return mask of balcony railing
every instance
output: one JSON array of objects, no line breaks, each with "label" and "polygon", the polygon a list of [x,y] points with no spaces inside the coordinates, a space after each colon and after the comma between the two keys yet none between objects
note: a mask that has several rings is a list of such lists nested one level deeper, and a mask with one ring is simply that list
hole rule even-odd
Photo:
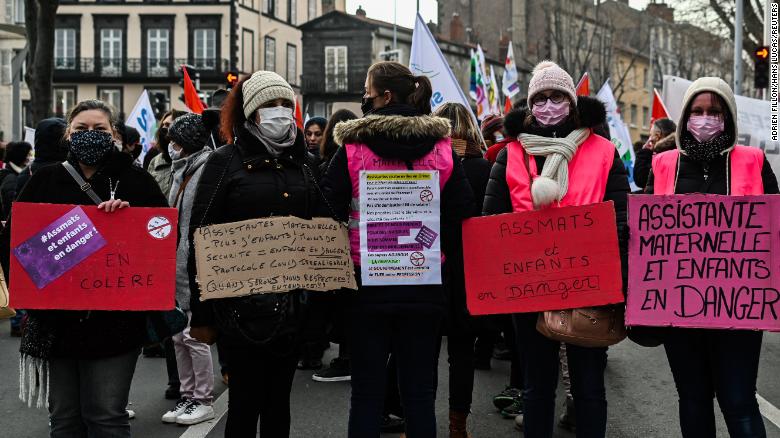
[{"label": "balcony railing", "polygon": [[194,65],[199,72],[202,80],[220,80],[223,73],[229,70],[229,61],[225,59],[214,59],[156,58],[67,58],[55,58],[54,67],[55,79],[64,80],[70,80],[104,78],[146,78],[175,79],[179,77],[179,67],[184,64]]},{"label": "balcony railing", "polygon": [[308,75],[304,74],[302,92],[309,93],[342,94],[347,93],[353,94],[362,92],[365,80],[365,72],[352,72],[350,73],[318,76]]}]

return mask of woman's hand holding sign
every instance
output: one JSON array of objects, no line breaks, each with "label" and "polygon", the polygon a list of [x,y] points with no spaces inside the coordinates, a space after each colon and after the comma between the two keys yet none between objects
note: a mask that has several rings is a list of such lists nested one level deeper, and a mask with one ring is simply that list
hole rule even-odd
[{"label": "woman's hand holding sign", "polygon": [[108,213],[114,212],[119,209],[125,208],[130,206],[129,202],[123,201],[120,198],[115,200],[105,201],[99,204],[97,208],[103,210]]}]

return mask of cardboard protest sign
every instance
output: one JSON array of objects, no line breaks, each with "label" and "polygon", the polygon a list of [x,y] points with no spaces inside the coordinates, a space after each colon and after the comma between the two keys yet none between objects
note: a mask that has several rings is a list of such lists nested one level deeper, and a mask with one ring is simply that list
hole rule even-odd
[{"label": "cardboard protest sign", "polygon": [[296,217],[274,217],[253,219],[240,222],[214,225],[198,228],[194,237],[196,260],[201,300],[244,296],[253,294],[285,292],[298,289],[317,291],[337,290],[342,288],[357,289],[349,247],[349,242],[346,228],[330,218],[301,219]]},{"label": "cardboard protest sign", "polygon": [[360,222],[361,274],[362,284],[367,286],[390,285],[418,285],[441,284],[440,193],[439,172],[434,170],[370,171],[362,170],[360,174]]},{"label": "cardboard protest sign", "polygon": [[468,310],[473,315],[516,313],[566,309],[623,302],[621,268],[614,208],[611,201],[587,206],[552,208],[536,211],[506,214],[469,219],[463,223],[463,246]]},{"label": "cardboard protest sign", "polygon": [[22,309],[97,310],[168,310],[174,308],[175,284],[177,210],[169,208],[149,208],[129,207],[109,214],[99,210],[94,206],[24,203],[18,202],[13,205],[13,221],[11,226],[10,305]]},{"label": "cardboard protest sign", "polygon": [[629,197],[629,221],[631,233],[629,244],[629,284],[626,317],[626,325],[665,326],[735,329],[757,329],[780,330],[780,299],[777,256],[780,252],[778,225],[780,218],[780,196],[752,196],[682,195],[664,196],[641,195]]}]

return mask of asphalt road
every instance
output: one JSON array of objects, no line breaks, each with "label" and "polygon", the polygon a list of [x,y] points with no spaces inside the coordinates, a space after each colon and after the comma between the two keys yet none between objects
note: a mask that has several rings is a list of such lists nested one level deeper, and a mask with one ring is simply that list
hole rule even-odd
[{"label": "asphalt road", "polygon": [[[607,373],[607,386],[609,405],[608,438],[679,437],[676,393],[667,361],[662,348],[646,349],[626,341],[610,349]],[[133,436],[145,438],[222,438],[226,417],[191,428],[161,424],[160,417],[172,404],[163,398],[166,380],[164,360],[140,358],[131,391],[132,408],[137,412],[137,418],[132,420]],[[297,372],[292,397],[292,437],[345,437],[348,411],[349,383],[319,383],[311,380],[311,372]],[[43,438],[47,436],[47,412],[28,408],[18,400],[18,338],[9,338],[7,322],[1,322],[0,330],[0,436],[11,438]],[[469,417],[474,438],[517,437],[522,436],[513,429],[513,422],[501,418],[492,406],[492,396],[504,388],[509,370],[508,362],[494,361],[492,371],[477,371],[474,395],[473,414]],[[780,424],[780,412],[773,406],[780,406],[780,334],[765,334],[757,392],[762,396],[763,414]],[[440,437],[447,437],[446,353],[441,359],[437,414]],[[765,417],[768,438],[780,438],[780,427]],[[723,420],[718,416],[718,438],[728,436]],[[218,399],[216,407],[219,411],[226,405],[227,394]],[[216,385],[218,398],[227,389],[219,380]],[[555,437],[574,438],[573,434],[558,430]],[[327,360],[337,351],[334,346],[326,354]]]}]

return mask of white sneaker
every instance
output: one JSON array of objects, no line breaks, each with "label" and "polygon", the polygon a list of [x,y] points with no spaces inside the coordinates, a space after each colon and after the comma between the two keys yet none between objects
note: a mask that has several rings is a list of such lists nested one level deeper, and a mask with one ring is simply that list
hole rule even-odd
[{"label": "white sneaker", "polygon": [[173,409],[165,413],[162,417],[162,422],[171,424],[176,423],[177,417],[183,414],[187,408],[191,404],[191,400],[184,398],[180,398],[177,402]]},{"label": "white sneaker", "polygon": [[215,418],[215,413],[213,407],[211,406],[204,405],[196,401],[192,401],[186,408],[184,412],[176,418],[176,423],[180,425],[193,425]]}]

